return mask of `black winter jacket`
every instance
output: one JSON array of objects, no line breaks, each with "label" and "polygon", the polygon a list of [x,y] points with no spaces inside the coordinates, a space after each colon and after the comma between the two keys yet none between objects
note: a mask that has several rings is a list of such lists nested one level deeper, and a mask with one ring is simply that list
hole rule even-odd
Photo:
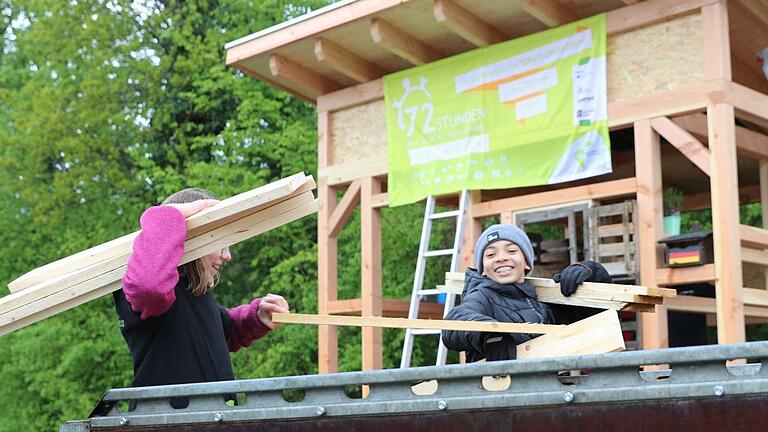
[{"label": "black winter jacket", "polygon": [[[474,269],[468,268],[465,275],[465,285],[460,304],[451,310],[445,318],[449,320],[478,321],[490,321],[520,323],[531,323],[552,324],[556,323],[555,315],[550,307],[538,301],[535,289],[532,285],[526,282],[515,284],[499,284],[486,277],[481,275]],[[469,331],[442,331],[442,341],[449,349],[467,352],[468,361],[472,362],[485,358],[484,345],[485,333]],[[516,345],[527,341],[537,336],[532,334],[513,334],[512,338]]]}]

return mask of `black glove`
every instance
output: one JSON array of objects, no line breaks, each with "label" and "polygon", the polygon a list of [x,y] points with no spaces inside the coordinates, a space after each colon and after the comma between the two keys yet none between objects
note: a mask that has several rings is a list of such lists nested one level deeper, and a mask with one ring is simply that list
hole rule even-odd
[{"label": "black glove", "polygon": [[599,263],[592,261],[582,261],[584,262],[569,265],[560,273],[554,275],[553,279],[556,283],[560,283],[561,293],[567,297],[573,294],[581,283],[587,281],[594,282],[611,283],[612,280],[606,269]]},{"label": "black glove", "polygon": [[516,359],[516,342],[512,335],[500,333],[486,333],[483,338],[483,343],[486,361],[493,361],[512,360]]}]

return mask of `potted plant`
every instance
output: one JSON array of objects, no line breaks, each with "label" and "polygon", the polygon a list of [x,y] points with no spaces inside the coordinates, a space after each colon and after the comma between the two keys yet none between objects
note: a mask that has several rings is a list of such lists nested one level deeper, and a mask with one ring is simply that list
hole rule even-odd
[{"label": "potted plant", "polygon": [[664,229],[664,233],[669,236],[680,235],[680,226],[681,220],[680,213],[683,203],[683,192],[673,187],[667,187],[663,192]]}]

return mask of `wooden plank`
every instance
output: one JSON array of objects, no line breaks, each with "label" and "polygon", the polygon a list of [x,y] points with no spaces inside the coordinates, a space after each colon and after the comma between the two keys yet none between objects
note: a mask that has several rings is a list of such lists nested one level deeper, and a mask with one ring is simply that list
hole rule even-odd
[{"label": "wooden plank", "polygon": [[[669,310],[712,314],[716,313],[716,299],[693,296],[679,296],[664,303]],[[746,317],[759,318],[768,318],[768,307],[752,306],[748,305],[744,307],[744,313]]]},{"label": "wooden plank", "polygon": [[465,331],[473,331],[503,333],[519,333],[542,334],[553,332],[564,327],[560,325],[521,323],[468,321],[436,320],[411,319],[403,318],[389,318],[369,316],[354,317],[349,316],[317,315],[290,313],[274,313],[272,321],[287,324],[302,324],[348,326],[375,328],[402,328]]},{"label": "wooden plank", "polygon": [[671,144],[676,148],[704,173],[709,175],[710,171],[710,154],[707,148],[687,131],[678,126],[666,117],[658,117],[651,120],[651,124],[654,129]]},{"label": "wooden plank", "polygon": [[387,207],[388,205],[388,193],[384,192],[385,193],[380,193],[376,194],[371,197],[371,203],[372,207],[376,208]]},{"label": "wooden plank", "polygon": [[[381,210],[373,207],[371,202],[372,196],[381,192],[381,182],[373,177],[363,178],[361,185],[361,256],[362,316],[382,316],[382,284],[381,235]],[[381,329],[368,327],[362,330],[362,370],[377,370],[383,368],[382,334]]]},{"label": "wooden plank", "polygon": [[269,63],[270,73],[275,77],[289,81],[298,87],[305,89],[315,98],[321,95],[339,90],[343,87],[331,79],[293,61],[282,55],[276,53],[269,56]]},{"label": "wooden plank", "polygon": [[742,288],[743,301],[745,305],[768,307],[768,290],[763,289],[747,288]]},{"label": "wooden plank", "polygon": [[674,268],[658,268],[656,271],[656,281],[659,286],[666,286],[713,282],[716,280],[714,264],[704,264],[706,265]]},{"label": "wooden plank", "polygon": [[[0,299],[0,313],[6,312],[52,294],[116,269],[125,267],[132,253],[132,249],[119,255],[93,263],[93,264],[45,281],[21,291],[11,294]],[[181,260],[180,265],[203,256],[216,249],[211,249],[209,245],[218,238],[228,236],[232,231],[241,230],[247,231],[247,227],[265,218],[276,217],[297,207],[312,202],[313,198],[311,191],[307,191],[290,199],[266,208],[259,212],[250,215],[224,226],[219,227],[197,237],[189,238],[185,241],[185,253]],[[218,249],[225,247],[220,245]]]},{"label": "wooden plank", "polygon": [[577,14],[565,5],[555,0],[516,0],[515,3],[532,16],[549,27],[557,27],[570,22],[576,21],[580,18]]},{"label": "wooden plank", "polygon": [[436,21],[456,34],[478,47],[492,45],[509,39],[503,32],[486,22],[451,0],[435,0],[433,4],[433,11]]},{"label": "wooden plank", "polygon": [[[759,180],[761,208],[762,224],[763,227],[768,227],[768,158],[759,161]],[[768,268],[766,268],[764,274],[765,287],[768,288]]]},{"label": "wooden plank", "polygon": [[478,218],[494,216],[506,211],[516,211],[544,206],[563,204],[591,199],[595,199],[631,195],[637,192],[636,178],[629,178],[560,189],[515,197],[483,202],[472,206],[474,217]]},{"label": "wooden plank", "polygon": [[350,87],[318,97],[317,102],[317,108],[318,112],[324,111],[331,112],[352,107],[384,98],[383,91],[382,78],[376,80]]},{"label": "wooden plank", "polygon": [[598,354],[625,350],[625,346],[618,315],[615,311],[608,310],[533,339],[517,346],[517,359],[525,359],[575,355]]},{"label": "wooden plank", "polygon": [[624,236],[625,230],[630,234],[634,234],[634,225],[630,223],[628,224],[619,223],[619,224],[602,225],[598,227],[597,231],[600,238],[607,237],[613,237]]},{"label": "wooden plank", "polygon": [[354,161],[334,165],[330,167],[322,167],[318,169],[318,176],[327,178],[329,186],[338,186],[347,184],[356,179],[372,176],[387,175],[387,160],[386,153],[375,157],[365,158]]},{"label": "wooden plank", "polygon": [[[634,131],[637,184],[637,213],[638,229],[635,240],[639,247],[637,254],[640,283],[646,286],[657,287],[656,274],[658,265],[657,260],[657,242],[662,236],[662,198],[661,161],[659,136],[655,133],[649,120],[642,120],[635,123]],[[667,316],[664,307],[659,307],[656,314],[643,317],[641,323],[642,344],[644,349],[653,349],[666,348],[668,344]]]},{"label": "wooden plank", "polygon": [[735,0],[735,2],[741,5],[750,15],[761,23],[763,28],[768,28],[768,5],[765,1],[757,0]]},{"label": "wooden plank", "polygon": [[322,38],[318,38],[315,42],[314,49],[315,55],[318,61],[327,64],[339,72],[358,82],[362,83],[374,80],[380,78],[387,73],[385,70],[342,47]]},{"label": "wooden plank", "polygon": [[[314,187],[314,180],[303,173],[298,173],[294,175],[226,199],[218,204],[191,216],[186,222],[188,233],[188,238],[196,236],[222,225],[221,220],[230,222],[265,207],[258,207],[289,196],[305,186]],[[19,277],[8,285],[9,290],[13,293],[48,280],[62,276],[76,270],[81,269],[101,260],[106,260],[131,251],[132,244],[139,231],[124,236],[66,257],[35,269]]]},{"label": "wooden plank", "polygon": [[[126,270],[123,266],[68,288],[26,304],[13,310],[0,314],[0,334],[4,334],[30,324],[118,289],[122,286],[120,279]],[[319,202],[316,200],[276,217],[271,217],[265,221],[261,221],[243,231],[239,230],[226,237],[221,238],[207,246],[209,249],[200,252],[201,256],[223,247],[254,236],[318,211]]]},{"label": "wooden plank", "polygon": [[476,206],[481,202],[481,191],[477,190],[473,190],[469,192],[469,201],[467,204],[463,241],[461,248],[462,256],[461,269],[465,269],[468,267],[476,267],[474,260],[474,250],[475,244],[483,230],[481,220],[481,216],[477,214]]},{"label": "wooden plank", "polygon": [[709,146],[712,157],[712,166],[710,180],[712,199],[712,219],[715,273],[717,278],[715,282],[717,306],[718,343],[737,343],[745,341],[744,307],[741,292],[743,284],[739,238],[733,235],[740,232],[737,169],[733,106],[722,103],[711,106],[707,109],[709,125]]},{"label": "wooden plank", "polygon": [[437,49],[431,47],[404,31],[384,20],[379,18],[373,18],[371,21],[371,37],[375,43],[390,52],[400,57],[414,65],[420,65],[433,62],[443,56]]},{"label": "wooden plank", "polygon": [[329,237],[338,237],[341,230],[348,221],[357,205],[360,201],[361,180],[358,179],[352,182],[347,189],[343,197],[331,214],[329,224]]},{"label": "wooden plank", "polygon": [[602,243],[598,245],[598,257],[624,256],[627,248],[629,245],[622,242],[620,243]]}]

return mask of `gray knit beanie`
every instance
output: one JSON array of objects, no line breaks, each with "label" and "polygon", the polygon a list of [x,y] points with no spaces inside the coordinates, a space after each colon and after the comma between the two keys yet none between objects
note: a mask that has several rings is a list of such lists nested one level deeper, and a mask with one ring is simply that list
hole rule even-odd
[{"label": "gray knit beanie", "polygon": [[499,240],[508,240],[515,244],[520,248],[529,267],[533,270],[534,252],[531,242],[526,233],[516,226],[507,224],[495,224],[486,229],[480,236],[475,247],[475,262],[478,272],[482,274],[483,266],[483,253],[487,246],[493,242]]}]

